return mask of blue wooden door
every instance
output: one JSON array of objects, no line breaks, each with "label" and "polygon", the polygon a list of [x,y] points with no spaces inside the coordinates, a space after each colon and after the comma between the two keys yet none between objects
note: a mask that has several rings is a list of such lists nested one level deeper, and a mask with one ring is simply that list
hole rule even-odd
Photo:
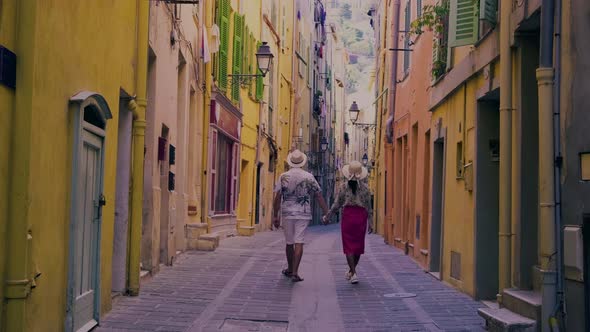
[{"label": "blue wooden door", "polygon": [[74,331],[88,331],[98,323],[98,277],[100,272],[99,265],[99,249],[101,213],[101,192],[103,171],[102,166],[102,157],[103,139],[88,130],[83,130],[82,139],[82,148],[80,152],[80,166],[76,183],[78,187],[76,201],[78,211],[74,227],[74,277],[73,281],[74,299],[73,309]]}]

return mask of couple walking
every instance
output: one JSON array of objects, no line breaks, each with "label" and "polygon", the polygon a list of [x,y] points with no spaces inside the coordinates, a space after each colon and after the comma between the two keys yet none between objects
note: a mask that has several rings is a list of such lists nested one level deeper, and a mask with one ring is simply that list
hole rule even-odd
[{"label": "couple walking", "polygon": [[[343,176],[348,180],[339,189],[337,198],[329,210],[321,194],[321,189],[313,175],[303,169],[307,161],[307,156],[299,150],[295,150],[288,155],[287,160],[290,170],[282,174],[275,188],[275,195],[273,203],[273,225],[278,228],[282,218],[286,242],[286,253],[288,268],[281,273],[295,282],[304,281],[298,273],[303,252],[304,236],[307,227],[312,218],[311,199],[316,199],[324,213],[322,220],[325,225],[332,215],[342,208],[342,216],[341,227],[343,249],[349,268],[345,278],[354,284],[358,283],[358,278],[356,270],[360,257],[364,252],[365,236],[367,229],[367,219],[372,220],[371,194],[369,188],[362,180],[367,177],[368,171],[358,161],[354,161],[342,168]],[[279,219],[279,210],[282,215]]]}]

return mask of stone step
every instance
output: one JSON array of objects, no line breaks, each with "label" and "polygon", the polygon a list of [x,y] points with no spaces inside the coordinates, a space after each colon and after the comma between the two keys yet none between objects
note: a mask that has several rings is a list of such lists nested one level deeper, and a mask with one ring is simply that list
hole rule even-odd
[{"label": "stone step", "polygon": [[199,250],[199,238],[203,235],[207,234],[208,226],[206,223],[198,223],[194,224],[189,224],[185,225],[185,229],[186,249],[191,250]]},{"label": "stone step", "polygon": [[140,285],[145,283],[152,279],[152,273],[149,271],[141,269],[140,272]]},{"label": "stone step", "polygon": [[219,246],[220,236],[217,234],[205,234],[200,236],[196,242],[196,248],[197,250],[208,251],[213,251]]},{"label": "stone step", "polygon": [[239,226],[238,229],[238,235],[243,236],[253,236],[255,232],[255,227],[253,226]]},{"label": "stone step", "polygon": [[487,331],[494,332],[537,332],[537,326],[536,321],[530,319],[517,314],[505,308],[500,309],[488,308],[478,308],[478,314],[486,320],[486,325]]},{"label": "stone step", "polygon": [[540,292],[534,291],[515,289],[506,289],[503,291],[502,302],[503,307],[515,313],[538,322],[542,316],[542,297]]}]

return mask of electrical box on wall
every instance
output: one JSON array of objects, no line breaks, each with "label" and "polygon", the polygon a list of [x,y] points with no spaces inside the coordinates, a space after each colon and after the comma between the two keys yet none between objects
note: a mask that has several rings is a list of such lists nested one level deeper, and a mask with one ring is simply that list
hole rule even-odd
[{"label": "electrical box on wall", "polygon": [[583,273],[584,266],[583,247],[583,239],[582,228],[578,226],[565,226],[563,234],[564,261],[565,271],[565,277],[572,280],[583,281],[584,278]]},{"label": "electrical box on wall", "polygon": [[5,46],[0,45],[0,84],[8,87],[14,89],[16,88],[16,62],[17,58],[15,53],[4,47]]}]

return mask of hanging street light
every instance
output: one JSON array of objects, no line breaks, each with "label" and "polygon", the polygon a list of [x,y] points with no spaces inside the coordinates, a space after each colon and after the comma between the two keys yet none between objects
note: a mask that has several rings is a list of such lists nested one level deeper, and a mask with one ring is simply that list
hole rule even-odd
[{"label": "hanging street light", "polygon": [[326,137],[322,137],[320,141],[320,147],[322,152],[323,152],[327,151],[329,143],[328,142]]},{"label": "hanging street light", "polygon": [[267,42],[262,42],[258,49],[256,54],[256,58],[258,69],[261,72],[257,74],[228,74],[227,76],[232,80],[231,83],[232,85],[237,84],[248,84],[252,78],[265,77],[272,67],[274,55],[273,55]]},{"label": "hanging street light", "polygon": [[365,166],[367,166],[368,162],[368,157],[366,153],[365,153],[362,158],[362,164]]},{"label": "hanging street light", "polygon": [[365,129],[374,128],[376,127],[376,124],[372,123],[357,123],[360,112],[360,110],[355,100],[353,102],[349,110],[350,117],[352,124],[358,127],[361,127]]},{"label": "hanging street light", "polygon": [[353,102],[349,110],[350,116],[350,118],[353,124],[355,124],[358,119],[358,118],[360,111],[360,110],[355,100]]},{"label": "hanging street light", "polygon": [[272,66],[273,59],[274,57],[267,42],[263,42],[258,49],[256,56],[258,68],[262,74],[263,78],[266,75]]}]

